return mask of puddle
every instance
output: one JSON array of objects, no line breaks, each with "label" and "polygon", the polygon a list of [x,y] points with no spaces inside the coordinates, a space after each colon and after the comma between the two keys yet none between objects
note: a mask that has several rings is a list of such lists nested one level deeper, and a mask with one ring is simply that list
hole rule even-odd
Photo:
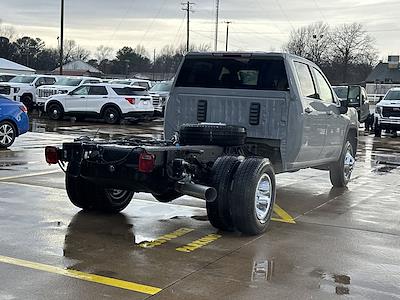
[{"label": "puddle", "polygon": [[351,279],[349,275],[339,274],[333,274],[327,273],[317,270],[313,272],[311,272],[320,277],[319,288],[323,291],[331,294],[342,295],[349,295],[350,291]]}]

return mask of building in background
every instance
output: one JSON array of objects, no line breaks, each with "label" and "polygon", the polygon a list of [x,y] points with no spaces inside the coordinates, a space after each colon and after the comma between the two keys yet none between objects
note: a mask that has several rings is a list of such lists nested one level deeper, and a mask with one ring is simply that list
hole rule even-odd
[{"label": "building in background", "polygon": [[25,66],[6,59],[4,58],[0,58],[0,73],[5,73],[16,74],[20,75],[21,74],[35,74],[36,72],[36,70],[30,68]]},{"label": "building in background", "polygon": [[[81,60],[77,60],[72,62],[68,63],[63,66],[63,75],[74,76],[85,76],[98,77],[102,77],[103,73],[103,72],[94,67],[87,63]],[[59,74],[59,68],[54,69],[51,73],[56,75]]]}]

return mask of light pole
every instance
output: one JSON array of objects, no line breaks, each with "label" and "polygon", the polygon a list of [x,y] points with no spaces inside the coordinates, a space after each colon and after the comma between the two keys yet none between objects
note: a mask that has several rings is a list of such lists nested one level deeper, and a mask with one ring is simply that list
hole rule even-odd
[{"label": "light pole", "polygon": [[62,75],[63,73],[63,55],[64,37],[64,0],[61,0],[61,21],[60,40],[60,59],[59,57],[60,63],[59,61],[60,65],[59,74]]},{"label": "light pole", "polygon": [[228,51],[228,47],[229,33],[229,25],[233,22],[229,21],[224,22],[226,23],[226,45],[225,49],[226,53]]}]

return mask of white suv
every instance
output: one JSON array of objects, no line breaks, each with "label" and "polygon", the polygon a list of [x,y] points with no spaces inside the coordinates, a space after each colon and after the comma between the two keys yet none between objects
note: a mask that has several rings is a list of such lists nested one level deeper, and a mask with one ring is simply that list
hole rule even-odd
[{"label": "white suv", "polygon": [[51,95],[52,96],[58,94],[66,94],[77,87],[82,84],[91,83],[101,83],[101,79],[97,78],[89,77],[76,77],[70,76],[66,77],[64,76],[60,76],[54,85],[45,85],[37,88],[36,93],[36,103],[38,107],[42,109],[44,105]]},{"label": "white suv", "polygon": [[6,97],[15,101],[19,101],[23,103],[29,109],[27,110],[32,110],[36,102],[36,89],[41,86],[46,85],[53,85],[56,81],[56,76],[42,75],[20,75],[13,78],[9,81],[5,83],[0,83],[0,94]]},{"label": "white suv", "polygon": [[103,118],[107,124],[117,124],[122,118],[127,119],[145,119],[153,116],[154,112],[154,108],[149,94],[144,88],[137,86],[130,86],[114,84],[84,84],[66,94],[60,94],[51,96],[46,102],[44,110],[52,120],[59,120],[68,115],[77,117],[81,119],[87,117],[94,117]]}]

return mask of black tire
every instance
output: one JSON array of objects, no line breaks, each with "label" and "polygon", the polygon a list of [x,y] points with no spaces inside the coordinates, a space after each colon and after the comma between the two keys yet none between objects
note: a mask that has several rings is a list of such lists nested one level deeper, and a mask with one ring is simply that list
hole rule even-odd
[{"label": "black tire", "polygon": [[[354,167],[355,158],[354,147],[351,142],[347,140],[342,150],[342,152],[338,161],[330,165],[330,179],[333,186],[342,188],[347,186],[347,185],[350,180],[352,171]],[[347,155],[350,154],[351,158]]]},{"label": "black tire", "polygon": [[161,202],[165,203],[170,202],[182,196],[183,195],[179,193],[174,190],[170,190],[162,194],[151,194],[160,202]]},{"label": "black tire", "polygon": [[376,137],[381,137],[382,131],[382,130],[379,125],[375,124],[374,131],[375,138]]},{"label": "black tire", "polygon": [[0,149],[4,149],[9,147],[14,143],[17,133],[15,126],[10,122],[8,121],[4,121],[0,122]]},{"label": "black tire", "polygon": [[109,124],[118,124],[121,118],[119,111],[114,107],[107,107],[104,109],[103,116],[103,117],[106,123]]},{"label": "black tire", "polygon": [[28,112],[32,112],[34,108],[34,106],[33,99],[31,95],[23,95],[21,98],[21,102],[24,104],[28,111]]},{"label": "black tire", "polygon": [[215,188],[217,192],[217,198],[212,202],[206,202],[207,213],[209,221],[216,228],[225,231],[234,231],[235,227],[233,223],[231,212],[231,190],[233,177],[240,163],[237,157],[229,156],[224,156],[218,158],[214,164],[212,170],[211,186]]},{"label": "black tire", "polygon": [[109,189],[103,187],[95,184],[81,177],[76,177],[72,176],[67,173],[66,176],[66,187],[67,193],[72,203],[76,206],[85,210],[92,211],[99,211],[107,213],[118,213],[127,207],[131,201],[134,194],[134,192],[125,190]]},{"label": "black tire", "polygon": [[62,119],[64,114],[64,111],[61,105],[57,103],[52,103],[46,108],[46,112],[49,118],[56,121]]},{"label": "black tire", "polygon": [[244,144],[246,139],[246,129],[243,127],[230,125],[216,124],[185,124],[180,127],[180,144],[185,145],[208,145],[231,146],[239,146]]},{"label": "black tire", "polygon": [[[256,235],[265,232],[268,227],[273,211],[276,195],[275,175],[274,170],[268,159],[256,158],[246,158],[239,166],[234,177],[233,185],[231,210],[234,225],[242,233],[250,235]],[[256,192],[261,192],[263,186],[259,186],[262,182],[267,190],[265,193],[267,200],[265,207],[260,207],[260,212],[256,208],[256,199],[260,199]]]}]

